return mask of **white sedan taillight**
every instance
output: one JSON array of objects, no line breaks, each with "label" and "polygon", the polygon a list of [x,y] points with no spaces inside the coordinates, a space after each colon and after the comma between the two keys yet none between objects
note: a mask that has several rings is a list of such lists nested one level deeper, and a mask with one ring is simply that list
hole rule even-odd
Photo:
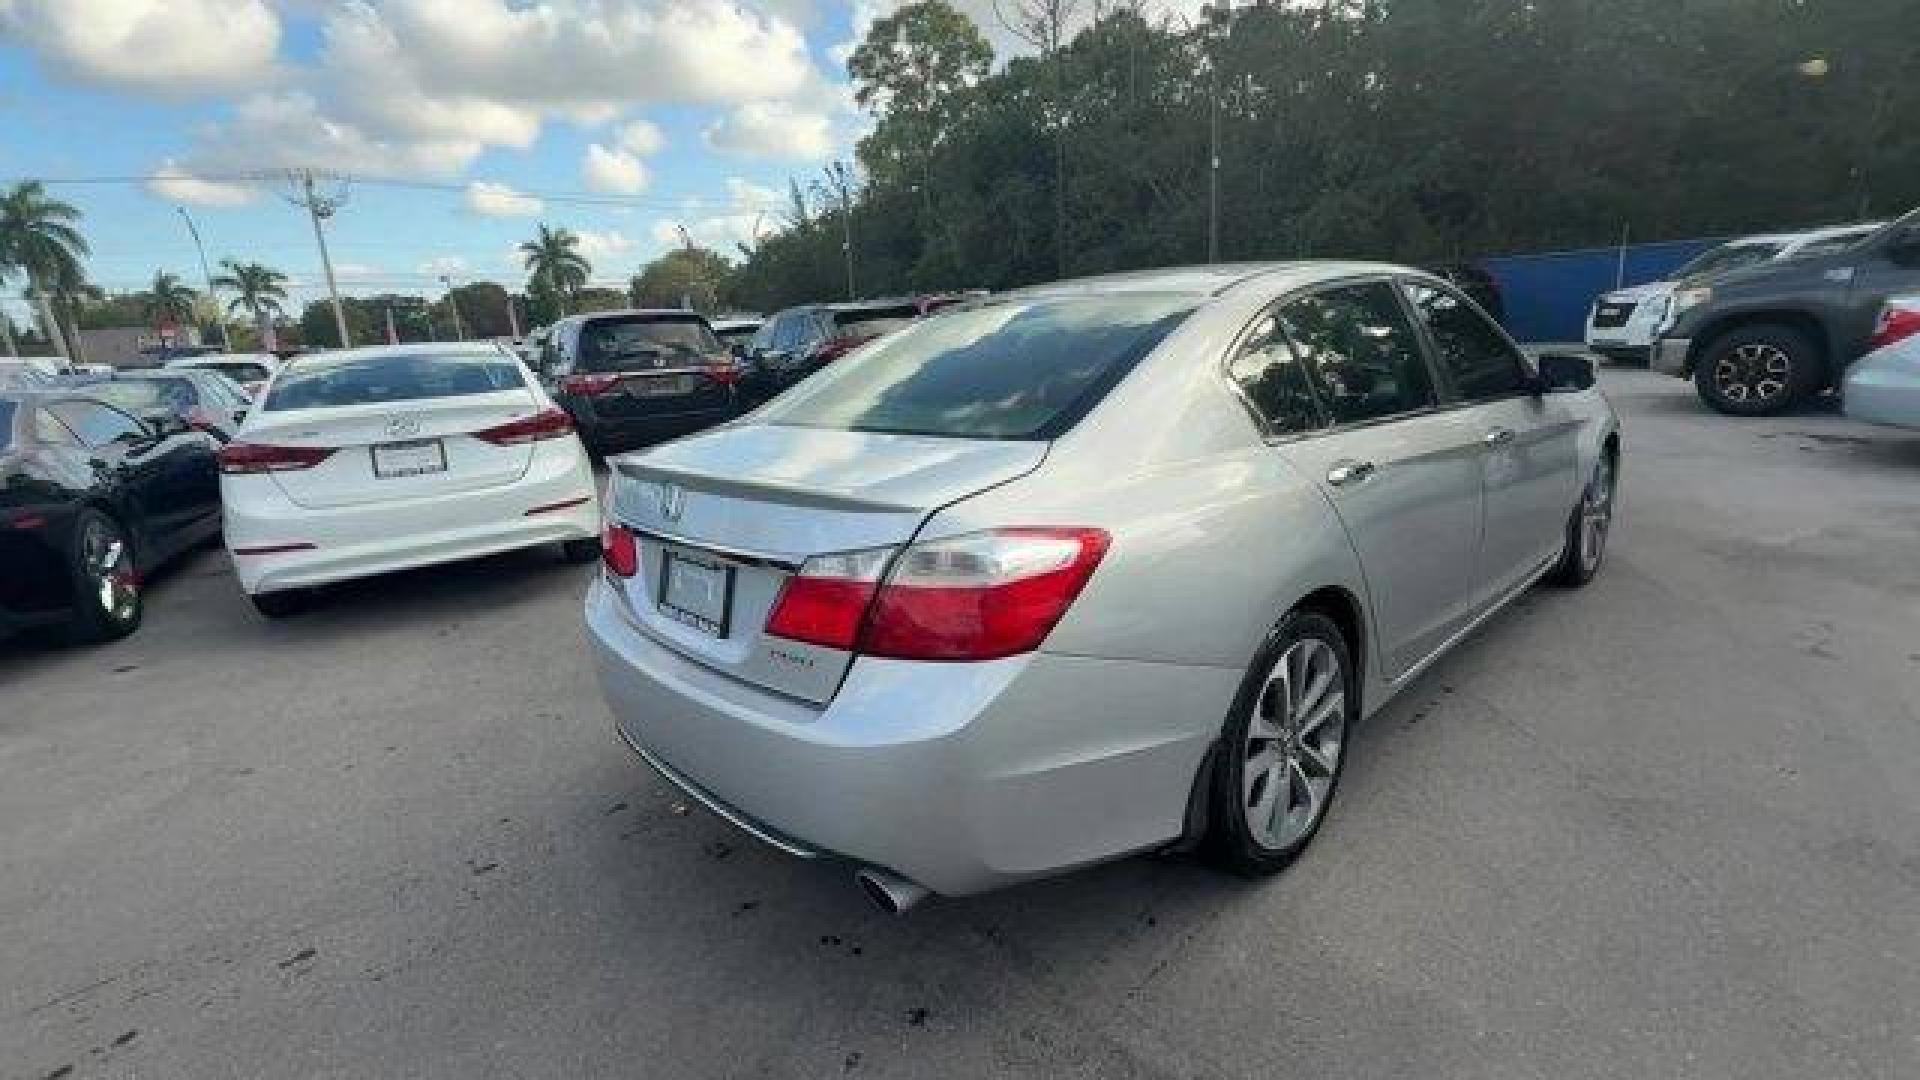
[{"label": "white sedan taillight", "polygon": [[229,474],[242,474],[302,470],[314,467],[332,455],[335,448],[325,447],[296,447],[234,441],[219,449],[217,458],[220,471]]},{"label": "white sedan taillight", "polygon": [[902,551],[883,581],[880,577],[893,548],[811,557],[786,584],[768,619],[769,635],[875,656],[932,661],[980,661],[1015,655],[1037,649],[1073,602],[1108,549],[1109,534],[1097,529],[1015,528],[988,531],[917,543]]}]

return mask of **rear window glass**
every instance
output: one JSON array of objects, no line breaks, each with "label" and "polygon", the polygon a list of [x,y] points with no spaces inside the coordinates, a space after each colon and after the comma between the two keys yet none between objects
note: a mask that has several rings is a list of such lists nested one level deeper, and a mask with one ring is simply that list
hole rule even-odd
[{"label": "rear window glass", "polygon": [[708,324],[696,316],[639,316],[617,320],[592,320],[581,329],[578,370],[582,372],[608,372],[703,363],[707,355],[722,351]]},{"label": "rear window glass", "polygon": [[890,333],[907,325],[920,315],[917,306],[907,305],[882,308],[834,311],[832,316],[837,334],[857,338],[870,338]]},{"label": "rear window glass", "polygon": [[1049,439],[1067,430],[1193,309],[1193,297],[1138,295],[1017,300],[946,313],[911,326],[836,363],[772,403],[760,415],[768,423],[810,427],[990,439]]},{"label": "rear window glass", "polygon": [[231,363],[221,363],[206,363],[193,365],[198,368],[217,372],[242,383],[263,381],[270,377],[271,371],[262,364],[241,362]]},{"label": "rear window glass", "polygon": [[504,357],[488,354],[410,354],[332,356],[316,354],[298,359],[282,370],[263,407],[270,411],[332,407],[475,395],[522,388],[526,385],[519,365]]},{"label": "rear window glass", "polygon": [[714,330],[716,335],[721,341],[731,345],[745,343],[756,336],[759,327],[751,326],[744,326]]},{"label": "rear window glass", "polygon": [[129,411],[139,413],[160,410],[182,413],[197,405],[197,395],[188,380],[183,379],[130,379],[98,384],[88,387],[88,392],[94,396]]}]

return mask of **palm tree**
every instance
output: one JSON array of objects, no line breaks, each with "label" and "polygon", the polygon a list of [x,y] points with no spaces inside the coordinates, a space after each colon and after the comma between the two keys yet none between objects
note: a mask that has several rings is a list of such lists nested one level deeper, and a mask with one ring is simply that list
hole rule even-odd
[{"label": "palm tree", "polygon": [[157,323],[174,322],[178,323],[191,322],[194,317],[194,303],[197,292],[180,281],[179,276],[170,272],[160,271],[155,274],[153,282],[143,300],[144,313]]},{"label": "palm tree", "polygon": [[73,225],[82,215],[73,205],[48,197],[40,180],[22,181],[0,197],[0,265],[24,270],[45,334],[62,357],[71,356],[62,327],[54,313],[47,289],[60,283],[83,280],[80,261],[90,252],[86,240]]},{"label": "palm tree", "polygon": [[228,290],[236,295],[226,308],[230,314],[244,310],[252,316],[263,349],[272,345],[272,319],[285,315],[282,303],[288,296],[283,284],[288,280],[285,274],[259,263],[239,263],[232,259],[223,259],[221,263],[224,273],[212,278],[212,288]]},{"label": "palm tree", "polygon": [[[17,358],[19,354],[10,318],[2,307],[0,310],[0,344],[4,345],[6,357]],[[0,292],[4,289],[11,268],[0,260]]]},{"label": "palm tree", "polygon": [[542,222],[534,240],[520,244],[519,248],[530,276],[530,285],[541,282],[561,298],[562,315],[566,313],[566,300],[584,288],[591,273],[591,264],[576,250],[580,238],[565,228],[551,229]]}]

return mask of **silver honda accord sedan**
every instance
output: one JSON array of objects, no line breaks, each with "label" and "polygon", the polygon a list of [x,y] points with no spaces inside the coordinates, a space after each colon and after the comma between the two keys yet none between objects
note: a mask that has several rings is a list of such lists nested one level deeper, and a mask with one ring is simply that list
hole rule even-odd
[{"label": "silver honda accord sedan", "polygon": [[900,912],[930,893],[967,894],[1171,844],[1202,846],[1227,868],[1253,875],[1282,869],[1311,842],[1336,791],[1353,728],[1490,615],[1541,579],[1577,588],[1598,571],[1611,521],[1620,447],[1616,419],[1584,356],[1528,357],[1466,297],[1431,275],[1391,264],[1304,262],[1153,271],[1058,283],[983,299],[923,320],[848,356],[756,412],[722,428],[615,460],[603,563],[585,605],[599,676],[625,742],[662,775],[732,824],[793,855],[844,861],[883,907]]}]

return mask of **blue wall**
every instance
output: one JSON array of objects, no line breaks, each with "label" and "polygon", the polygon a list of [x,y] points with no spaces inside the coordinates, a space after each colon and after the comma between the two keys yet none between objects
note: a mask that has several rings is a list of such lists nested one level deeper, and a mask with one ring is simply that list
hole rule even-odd
[{"label": "blue wall", "polygon": [[[1580,341],[1583,337],[1587,311],[1597,294],[1616,288],[1619,248],[1598,248],[1584,250],[1490,257],[1479,261],[1498,281],[1506,311],[1507,329],[1520,341]],[[1712,238],[1629,245],[1626,250],[1624,286],[1662,279],[1697,254],[1721,242]]]}]

